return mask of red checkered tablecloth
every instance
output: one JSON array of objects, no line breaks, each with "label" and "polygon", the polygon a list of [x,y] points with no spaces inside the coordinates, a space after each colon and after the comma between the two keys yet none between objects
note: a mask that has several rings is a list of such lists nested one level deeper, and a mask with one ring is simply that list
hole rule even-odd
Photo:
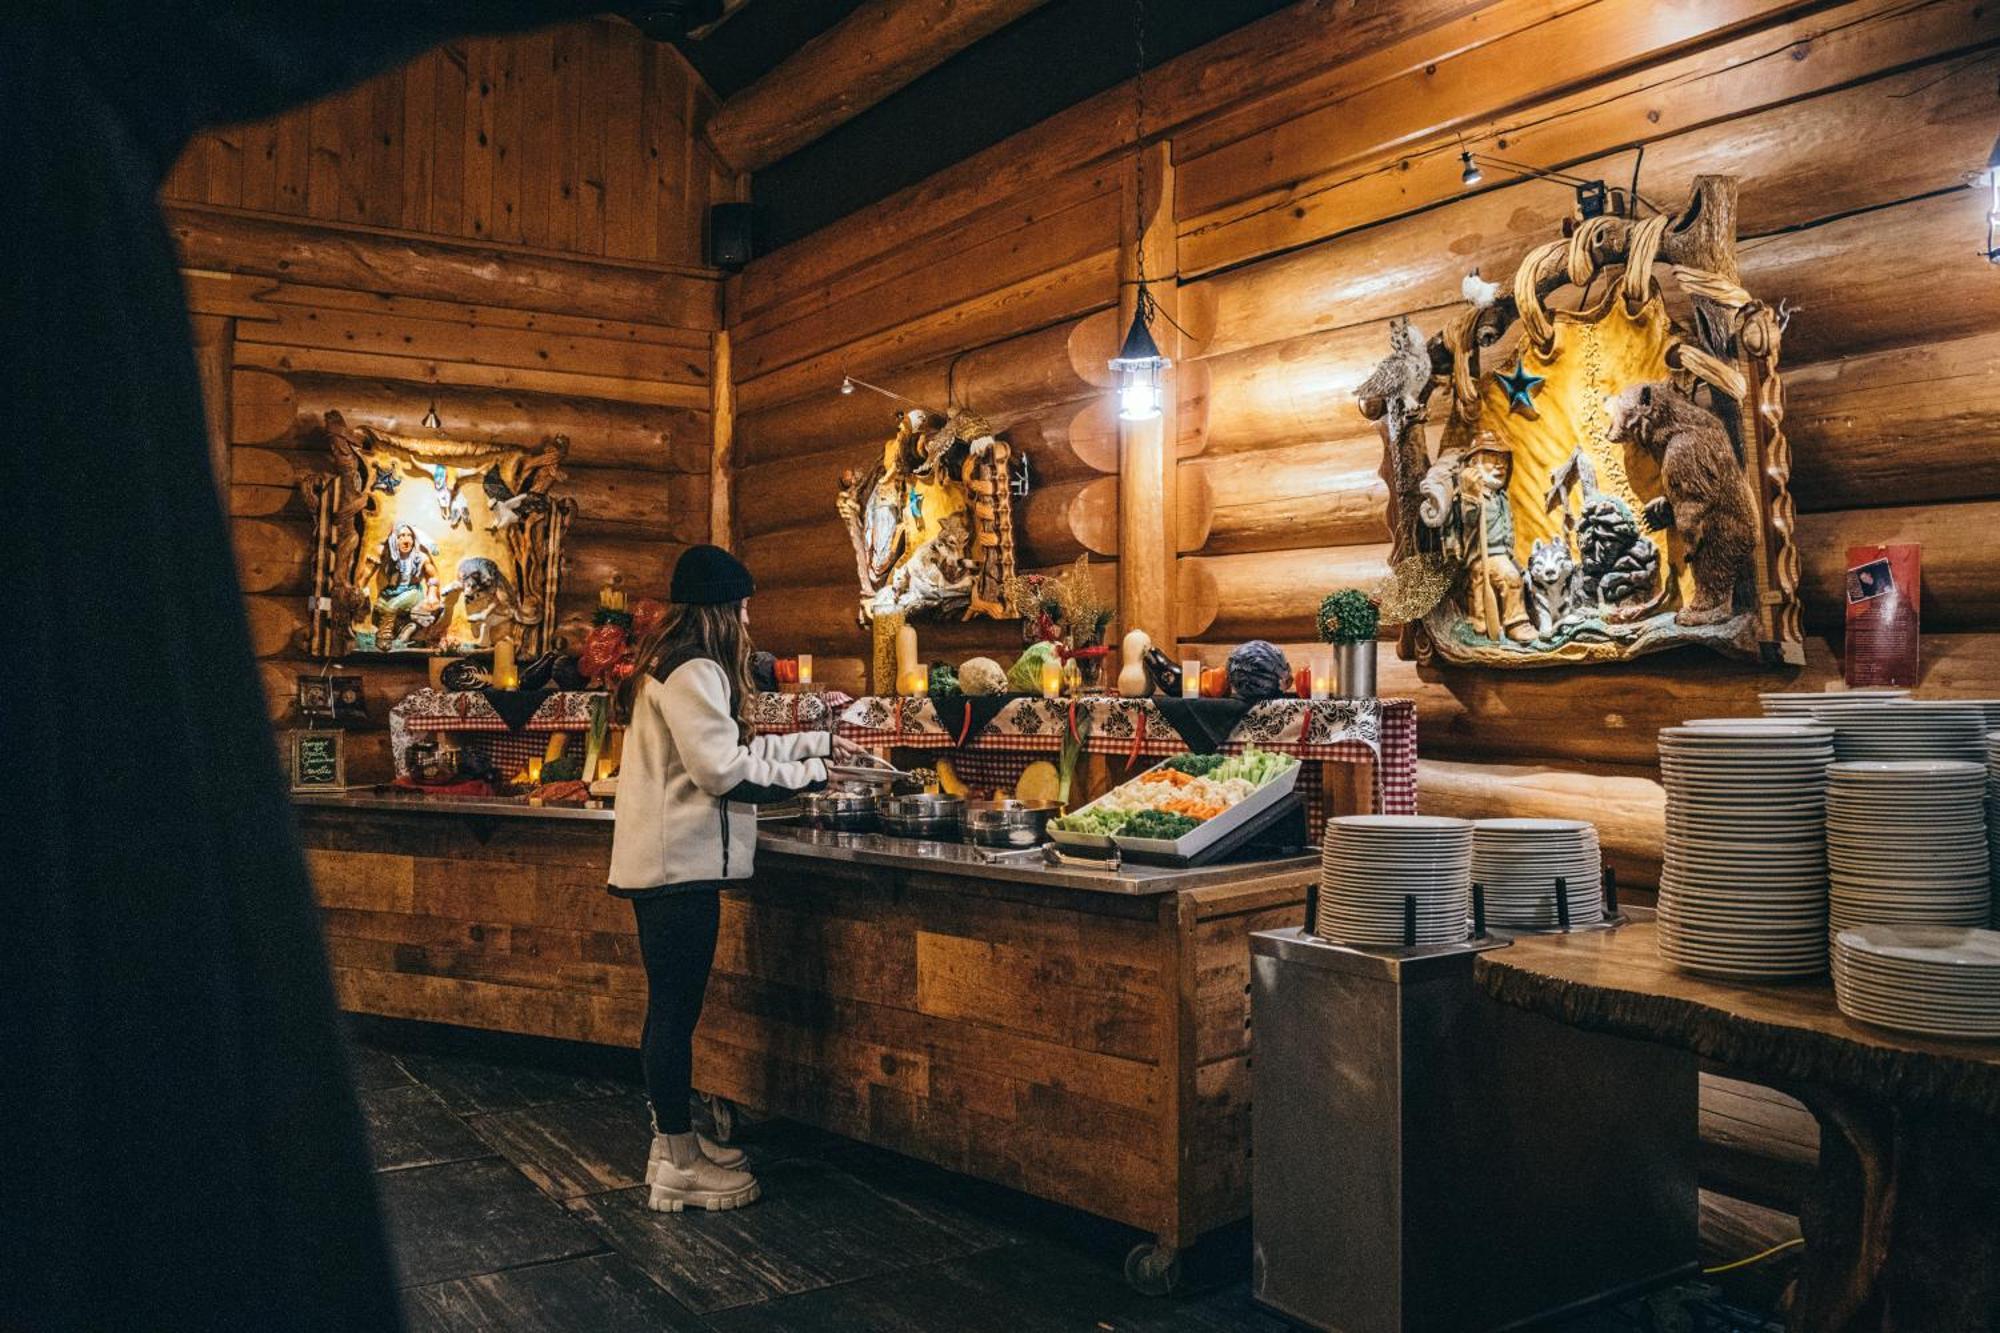
[{"label": "red checkered tablecloth", "polygon": [[[834,714],[841,735],[872,748],[948,751],[959,774],[976,787],[1009,786],[1033,757],[1056,754],[1073,730],[1084,752],[1136,760],[1186,752],[1186,744],[1150,699],[1094,697],[1077,700],[1020,699],[1010,702],[992,722],[965,745],[944,728],[929,698],[830,698],[824,712]],[[1232,754],[1252,745],[1309,760],[1372,764],[1374,807],[1382,813],[1416,814],[1416,717],[1413,699],[1286,699],[1256,704],[1234,729],[1222,750]],[[752,715],[760,730],[780,732],[824,724],[824,714],[793,695],[766,695],[753,702]],[[1301,775],[1301,790],[1317,818],[1324,799],[1316,769]],[[811,713],[813,722],[793,726],[792,714]]]}]

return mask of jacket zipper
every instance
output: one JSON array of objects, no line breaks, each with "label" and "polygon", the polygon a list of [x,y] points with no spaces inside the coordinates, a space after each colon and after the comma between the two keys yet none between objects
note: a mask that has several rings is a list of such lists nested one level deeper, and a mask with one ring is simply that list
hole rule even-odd
[{"label": "jacket zipper", "polygon": [[727,880],[729,873],[730,834],[728,806],[728,799],[721,799],[719,803],[722,849],[721,867],[722,877]]}]

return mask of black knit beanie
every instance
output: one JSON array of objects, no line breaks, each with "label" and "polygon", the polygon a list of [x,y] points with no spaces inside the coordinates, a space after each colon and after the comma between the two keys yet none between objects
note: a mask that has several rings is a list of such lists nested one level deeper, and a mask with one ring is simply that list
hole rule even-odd
[{"label": "black knit beanie", "polygon": [[704,544],[691,547],[679,558],[672,576],[670,597],[673,602],[683,604],[720,604],[741,601],[751,596],[756,587],[748,569],[731,554],[717,546]]}]

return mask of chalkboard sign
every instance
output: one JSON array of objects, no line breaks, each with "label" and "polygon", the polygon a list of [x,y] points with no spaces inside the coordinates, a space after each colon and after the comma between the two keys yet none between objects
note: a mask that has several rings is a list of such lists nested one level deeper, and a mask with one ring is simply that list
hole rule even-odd
[{"label": "chalkboard sign", "polygon": [[340,791],[345,789],[343,733],[336,731],[299,730],[289,733],[291,789],[295,792]]}]

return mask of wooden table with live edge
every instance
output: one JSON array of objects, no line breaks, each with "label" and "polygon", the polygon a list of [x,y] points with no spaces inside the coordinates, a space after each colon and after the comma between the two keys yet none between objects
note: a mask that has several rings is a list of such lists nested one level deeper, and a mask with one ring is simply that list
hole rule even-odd
[{"label": "wooden table with live edge", "polygon": [[[1142,1291],[1172,1287],[1183,1247],[1249,1212],[1249,935],[1299,922],[1316,855],[1195,869],[1067,867],[985,855],[976,847],[768,825],[761,829],[756,876],[725,891],[716,965],[696,1041],[696,1087],[759,1113],[782,1115],[1127,1224],[1155,1237],[1132,1250],[1126,1273]],[[518,802],[353,794],[295,797],[341,1005],[349,1011],[609,1044],[637,1045],[646,989],[629,905],[606,894],[611,811],[528,807]]]},{"label": "wooden table with live edge", "polygon": [[1809,1107],[1821,1124],[1820,1166],[1801,1214],[1806,1256],[1787,1311],[1790,1328],[1820,1333],[1894,1329],[1901,1333],[1959,1333],[2000,1328],[2000,1043],[1939,1041],[1875,1029],[1843,1017],[1826,982],[1751,985],[1677,971],[1658,956],[1652,922],[1637,922],[1614,931],[1523,938],[1476,961],[1475,978],[1496,999],[1585,1029],[1683,1047],[1745,1078],[1785,1090]]}]

